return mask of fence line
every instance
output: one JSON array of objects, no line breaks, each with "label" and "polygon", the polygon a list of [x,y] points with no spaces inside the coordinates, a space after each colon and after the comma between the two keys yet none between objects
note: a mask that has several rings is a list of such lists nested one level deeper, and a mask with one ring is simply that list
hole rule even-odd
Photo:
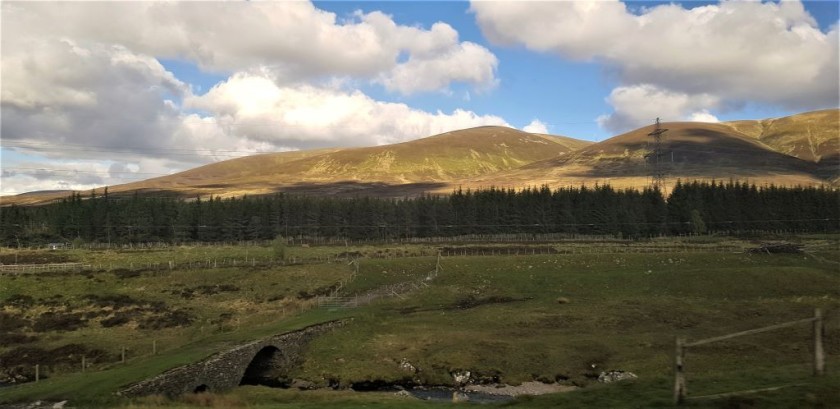
[{"label": "fence line", "polygon": [[[51,374],[66,375],[74,373],[84,373],[106,370],[130,363],[152,358],[166,350],[165,345],[161,345],[157,339],[153,338],[147,348],[133,349],[121,344],[118,348],[111,349],[113,355],[106,355],[107,360],[94,360],[85,355],[76,356],[77,364],[64,363],[60,362],[49,365],[36,363],[30,364],[34,371],[34,377],[22,383],[39,382]],[[307,311],[318,306],[314,304],[304,304],[293,306],[288,312],[284,306],[280,318],[290,317]],[[201,326],[198,330],[200,335],[193,333],[189,337],[189,341],[174,347],[179,348],[205,336],[205,327]],[[230,326],[226,328],[219,326],[212,332],[207,333],[208,337],[214,333],[234,331]],[[67,366],[78,368],[70,371]],[[236,330],[239,330],[239,323],[236,323]]]},{"label": "fence line", "polygon": [[[740,235],[770,234],[785,235],[805,234],[814,232],[794,230],[735,230],[731,231],[718,231],[707,234],[686,233],[682,234],[662,234],[628,238],[619,233],[615,234],[542,233],[505,233],[483,234],[467,234],[452,236],[408,237],[369,237],[361,239],[351,239],[346,237],[334,236],[297,235],[285,237],[288,245],[300,245],[304,244],[315,245],[345,246],[354,245],[401,244],[428,244],[469,242],[529,243],[572,241],[611,243],[620,243],[641,242],[658,239],[696,238],[701,237],[729,237]],[[182,240],[120,243],[114,242],[94,242],[74,245],[71,241],[64,241],[21,247],[29,249],[48,249],[57,244],[59,248],[106,249],[156,249],[180,246],[203,247],[226,246],[246,246],[263,247],[271,245],[273,239],[250,239],[252,240],[204,241],[186,241]]]},{"label": "fence line", "polygon": [[12,264],[6,265],[0,264],[0,274],[8,273],[15,274],[51,271],[80,271],[92,268],[91,264],[79,263],[52,263],[50,264]]},{"label": "fence line", "polygon": [[[825,355],[823,345],[823,317],[821,309],[816,308],[813,317],[768,326],[699,340],[688,343],[684,337],[676,337],[675,348],[674,383],[673,399],[676,405],[682,404],[687,398],[687,387],[685,373],[685,352],[687,348],[699,346],[743,336],[751,335],[785,328],[806,323],[813,323],[813,376],[820,376],[824,374],[824,365]],[[739,392],[718,395],[729,396]],[[711,397],[709,396],[698,396],[697,399]]]},{"label": "fence line", "polygon": [[402,259],[434,256],[439,253],[446,257],[461,256],[467,257],[482,256],[522,256],[545,255],[611,255],[634,254],[695,253],[742,253],[742,247],[721,245],[707,246],[698,245],[690,246],[678,245],[648,246],[576,246],[562,247],[554,246],[532,247],[525,246],[516,248],[507,247],[458,247],[435,249],[419,249],[411,253],[405,252],[393,253],[343,254],[307,257],[290,257],[282,259],[250,257],[236,258],[209,258],[204,260],[178,261],[170,260],[161,262],[93,263],[13,264],[0,265],[0,275],[66,271],[110,271],[124,269],[135,271],[141,270],[154,271],[189,269],[203,269],[241,267],[269,267],[347,262],[356,257],[362,257],[370,259]]}]

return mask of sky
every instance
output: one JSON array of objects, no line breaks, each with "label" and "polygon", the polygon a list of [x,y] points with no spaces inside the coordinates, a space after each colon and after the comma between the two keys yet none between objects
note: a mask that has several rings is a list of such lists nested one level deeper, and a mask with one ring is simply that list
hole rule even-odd
[{"label": "sky", "polygon": [[658,117],[665,121],[721,121],[775,117],[840,106],[838,1],[627,2],[604,0],[594,1],[353,2],[25,2],[0,2],[0,195],[42,190],[89,189],[169,174],[218,161],[258,153],[331,147],[369,146],[403,142],[453,130],[490,124],[597,141],[652,123]]}]

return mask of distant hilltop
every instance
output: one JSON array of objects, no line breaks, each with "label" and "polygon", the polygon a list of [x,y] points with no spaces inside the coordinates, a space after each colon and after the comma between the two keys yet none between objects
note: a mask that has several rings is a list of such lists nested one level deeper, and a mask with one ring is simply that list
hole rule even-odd
[{"label": "distant hilltop", "polygon": [[[182,197],[259,195],[280,192],[339,195],[370,195],[394,197],[418,196],[427,193],[448,193],[457,188],[551,186],[609,184],[616,187],[639,188],[650,185],[652,168],[645,157],[651,150],[651,125],[595,143],[562,136],[529,133],[506,127],[490,126],[459,130],[399,144],[359,148],[341,148],[262,154],[222,161],[166,176],[108,187],[110,194],[119,195],[139,193]],[[740,180],[757,184],[840,186],[840,109],[830,109],[803,113],[781,118],[714,123],[684,122],[664,123],[662,166],[666,176],[666,188],[677,181]],[[71,191],[49,191],[2,197],[2,205],[44,203],[68,196]]]}]

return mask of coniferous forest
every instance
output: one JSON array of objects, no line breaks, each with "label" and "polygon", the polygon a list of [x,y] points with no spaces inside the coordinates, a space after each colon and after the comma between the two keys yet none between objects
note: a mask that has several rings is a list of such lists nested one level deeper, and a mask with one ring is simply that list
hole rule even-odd
[{"label": "coniferous forest", "polygon": [[396,199],[366,197],[344,198],[285,195],[234,198],[197,198],[189,200],[139,195],[113,197],[105,191],[84,196],[78,193],[53,204],[26,207],[14,206],[0,208],[0,239],[5,246],[32,245],[58,241],[82,240],[88,242],[129,243],[160,241],[169,242],[223,242],[272,239],[278,236],[336,238],[352,240],[391,240],[412,238],[457,236],[470,234],[557,233],[612,235],[629,238],[674,234],[732,233],[774,231],[805,232],[840,232],[840,190],[822,187],[758,187],[740,182],[678,183],[665,198],[658,190],[617,190],[609,186],[573,187],[552,190],[546,187],[517,190],[491,189],[475,191],[456,191],[449,195]]}]

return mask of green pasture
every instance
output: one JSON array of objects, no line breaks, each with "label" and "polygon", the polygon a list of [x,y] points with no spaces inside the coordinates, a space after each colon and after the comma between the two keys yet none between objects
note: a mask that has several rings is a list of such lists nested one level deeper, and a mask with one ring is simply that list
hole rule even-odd
[{"label": "green pasture", "polygon": [[[314,305],[314,296],[327,293],[350,278],[355,267],[344,262],[127,272],[97,271],[0,276],[0,310],[34,324],[44,313],[75,313],[91,315],[80,329],[33,331],[30,324],[14,331],[38,338],[28,345],[48,350],[75,343],[110,354],[83,373],[71,365],[52,367],[43,381],[0,389],[0,402],[69,399],[80,406],[187,407],[446,407],[450,404],[423,402],[386,393],[361,393],[345,389],[358,382],[381,382],[453,385],[451,372],[469,370],[477,378],[513,384],[529,381],[559,382],[582,387],[575,392],[518,399],[503,405],[518,407],[670,407],[673,343],[676,335],[696,340],[812,316],[816,307],[825,311],[826,377],[810,377],[811,327],[804,325],[690,349],[687,356],[689,397],[787,385],[778,390],[713,399],[689,400],[686,407],[838,407],[840,399],[834,386],[840,378],[840,251],[835,237],[802,237],[805,254],[752,254],[709,247],[749,248],[758,241],[721,238],[715,240],[598,244],[608,251],[590,253],[443,257],[435,276],[436,256],[438,246],[424,245],[289,248],[298,257],[334,257],[347,252],[359,252],[359,274],[340,290],[343,296],[379,294],[372,303],[349,309],[327,310]],[[121,387],[245,341],[341,317],[353,317],[351,324],[317,338],[308,349],[305,363],[291,375],[319,386],[339,385],[342,390],[299,391],[246,386],[224,394],[171,400],[155,397],[128,401],[112,395]],[[271,248],[230,246],[123,251],[68,251],[73,261],[95,264],[136,263],[196,262],[210,258],[271,257]],[[91,295],[127,295],[134,304],[121,311],[139,311],[125,324],[106,327],[101,324],[116,312],[100,313]],[[163,314],[148,306],[159,305],[185,313],[190,322],[154,329],[138,325]],[[608,385],[594,381],[605,370],[628,370],[639,376],[638,380]],[[411,291],[388,294],[380,290],[400,283],[414,283]],[[571,242],[533,245],[590,249],[597,246]],[[660,249],[656,254],[617,250],[642,245]],[[30,306],[11,305],[23,295],[33,298]],[[129,348],[127,364],[117,362],[121,347]],[[419,369],[413,374],[399,367],[404,360]],[[0,355],[21,346],[2,344]],[[501,254],[508,245],[493,244],[498,249]],[[150,353],[153,339],[159,353]]]}]

